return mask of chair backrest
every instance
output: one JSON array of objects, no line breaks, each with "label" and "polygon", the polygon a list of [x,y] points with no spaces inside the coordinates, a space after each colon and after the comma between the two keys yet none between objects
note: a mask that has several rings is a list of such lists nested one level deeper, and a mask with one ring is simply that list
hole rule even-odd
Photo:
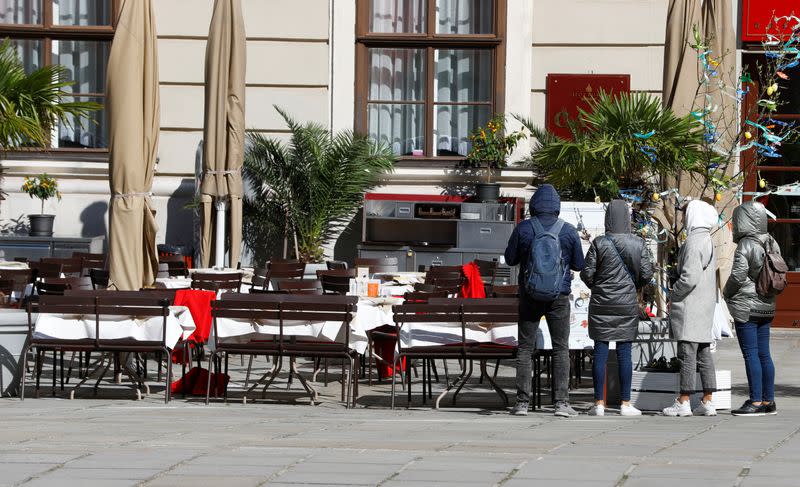
[{"label": "chair backrest", "polygon": [[29,267],[35,271],[35,278],[57,278],[61,277],[63,265],[59,262],[29,262]]},{"label": "chair backrest", "polygon": [[354,267],[369,267],[371,274],[380,273],[384,273],[399,272],[399,267],[398,260],[395,256],[390,258],[356,258],[354,261]]},{"label": "chair backrest", "polygon": [[16,262],[28,263],[29,259],[28,257],[15,257],[14,256],[13,261]]},{"label": "chair backrest", "polygon": [[136,291],[116,291],[105,289],[92,290],[74,289],[69,289],[65,291],[64,296],[91,297],[143,298],[161,300],[166,300],[170,303],[174,303],[176,290],[151,288]]},{"label": "chair backrest", "polygon": [[326,265],[328,270],[343,270],[348,268],[347,262],[343,261],[326,261]]},{"label": "chair backrest", "polygon": [[429,292],[419,291],[413,291],[404,293],[404,303],[428,303],[430,299],[435,298],[448,298],[448,291],[434,291]]},{"label": "chair backrest", "polygon": [[200,289],[214,291],[226,291],[239,292],[241,286],[242,272],[226,273],[203,273],[196,272],[192,274],[191,289]]},{"label": "chair backrest", "polygon": [[[44,258],[40,260],[42,264],[61,264],[61,271],[65,276],[80,277],[82,270],[82,262],[81,258]],[[40,273],[39,277],[43,277]]]},{"label": "chair backrest", "polygon": [[[275,320],[279,322],[281,331],[278,336],[278,343],[283,344],[283,321],[292,321],[324,322],[329,321],[348,323],[352,320],[357,307],[358,297],[326,295],[319,296],[270,293],[264,294],[247,294],[229,293],[224,295],[218,300],[212,301],[212,315],[214,319],[213,326],[217,326],[217,318],[227,318],[245,320]],[[343,333],[344,341],[340,344],[346,349],[349,345],[349,333]],[[215,342],[218,334],[215,329]]]},{"label": "chair backrest", "polygon": [[69,289],[84,290],[93,290],[94,288],[92,281],[90,277],[68,277],[66,279]]},{"label": "chair backrest", "polygon": [[299,279],[303,278],[306,266],[304,262],[290,262],[271,262],[268,268],[268,279],[272,280],[281,279]]},{"label": "chair backrest", "polygon": [[508,297],[510,298],[519,296],[519,285],[492,285],[490,296],[497,298],[504,298]]},{"label": "chair backrest", "polygon": [[89,270],[89,275],[93,289],[98,290],[107,288],[109,283],[109,270],[93,268]]},{"label": "chair backrest", "polygon": [[317,279],[291,279],[289,280],[277,281],[277,286],[278,290],[285,291],[291,294],[322,294],[323,290],[322,283]]},{"label": "chair backrest", "polygon": [[182,255],[163,255],[159,257],[159,263],[166,263],[169,276],[172,277],[188,277],[189,275],[188,267]]},{"label": "chair backrest", "polygon": [[49,278],[37,281],[35,285],[38,296],[53,295],[64,295],[66,290],[70,289],[70,284],[67,278]]},{"label": "chair backrest", "polygon": [[478,267],[482,279],[485,283],[490,285],[494,285],[498,266],[498,262],[494,259],[493,261],[477,259],[473,261]]},{"label": "chair backrest", "polygon": [[4,279],[0,278],[0,293],[6,296],[6,299],[10,299],[11,296],[15,290],[15,281],[12,279]]},{"label": "chair backrest", "polygon": [[76,258],[81,259],[82,276],[86,276],[90,275],[90,269],[105,269],[107,261],[107,257],[106,254],[102,254],[79,252],[73,252],[72,258]]},{"label": "chair backrest", "polygon": [[322,286],[323,292],[327,294],[338,294],[343,295],[350,291],[350,280],[355,277],[355,269],[349,269],[343,270],[322,271],[318,271],[317,274]]}]

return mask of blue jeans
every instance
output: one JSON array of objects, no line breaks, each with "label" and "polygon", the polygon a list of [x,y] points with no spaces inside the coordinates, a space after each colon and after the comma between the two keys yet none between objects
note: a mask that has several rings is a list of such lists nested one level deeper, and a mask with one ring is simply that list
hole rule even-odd
[{"label": "blue jeans", "polygon": [[[619,372],[621,401],[630,401],[633,366],[632,363],[632,342],[616,342],[616,350]],[[594,341],[594,356],[592,369],[594,385],[594,396],[596,401],[604,400],[604,392],[606,369],[609,352],[609,342],[605,341]]]},{"label": "blue jeans", "polygon": [[763,319],[740,323],[735,323],[737,338],[744,358],[749,387],[750,400],[754,402],[769,401],[774,400],[774,386],[775,368],[770,353],[769,346],[771,319]]}]

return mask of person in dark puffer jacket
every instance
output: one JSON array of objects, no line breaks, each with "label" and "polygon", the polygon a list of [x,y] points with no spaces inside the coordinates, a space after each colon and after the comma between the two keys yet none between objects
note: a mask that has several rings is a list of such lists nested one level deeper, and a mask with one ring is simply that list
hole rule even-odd
[{"label": "person in dark puffer jacket", "polygon": [[589,307],[589,334],[594,342],[593,376],[595,405],[589,411],[590,415],[603,416],[605,411],[604,392],[606,367],[609,351],[609,342],[615,342],[619,368],[622,405],[620,411],[622,416],[638,416],[642,413],[630,404],[632,373],[632,342],[638,333],[639,307],[637,291],[649,283],[654,272],[651,256],[643,239],[631,234],[631,219],[628,204],[621,200],[614,200],[608,206],[605,217],[605,235],[597,237],[593,242],[586,256],[585,267],[579,276],[592,291]]},{"label": "person in dark puffer jacket", "polygon": [[734,209],[732,221],[734,242],[737,243],[731,274],[724,287],[723,294],[735,323],[737,337],[744,358],[749,387],[749,400],[740,408],[731,412],[738,416],[761,416],[765,414],[777,414],[774,398],[774,383],[775,369],[770,353],[769,344],[770,328],[775,312],[775,298],[760,296],[756,290],[756,281],[764,263],[766,245],[778,250],[778,245],[768,233],[768,221],[765,207],[759,202],[749,201]]}]

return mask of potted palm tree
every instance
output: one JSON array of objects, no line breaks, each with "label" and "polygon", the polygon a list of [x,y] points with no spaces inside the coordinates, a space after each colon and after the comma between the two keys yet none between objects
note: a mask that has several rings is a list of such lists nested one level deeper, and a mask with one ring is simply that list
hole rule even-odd
[{"label": "potted palm tree", "polygon": [[470,136],[472,148],[462,166],[483,172],[485,176],[485,182],[480,182],[475,185],[476,198],[481,202],[494,202],[499,198],[500,184],[492,182],[492,178],[497,171],[507,166],[507,159],[519,141],[526,135],[520,131],[506,134],[505,117],[501,115],[495,115],[485,126],[477,128]]},{"label": "potted palm tree", "polygon": [[350,222],[362,204],[364,193],[377,186],[385,174],[392,171],[396,158],[389,147],[349,131],[333,134],[318,123],[298,123],[280,108],[275,107],[290,129],[290,139],[288,143],[252,132],[247,135],[243,174],[249,190],[243,201],[244,219],[244,239],[259,264],[274,256],[295,257],[307,263],[322,263],[324,258],[324,248],[332,242]]},{"label": "potted palm tree", "polygon": [[55,215],[44,213],[44,205],[46,200],[54,197],[60,200],[62,196],[58,190],[58,185],[56,180],[45,173],[38,176],[32,177],[26,176],[21,189],[32,198],[38,198],[41,203],[41,209],[40,214],[32,214],[28,215],[30,226],[29,236],[48,237],[53,235],[53,226]]}]

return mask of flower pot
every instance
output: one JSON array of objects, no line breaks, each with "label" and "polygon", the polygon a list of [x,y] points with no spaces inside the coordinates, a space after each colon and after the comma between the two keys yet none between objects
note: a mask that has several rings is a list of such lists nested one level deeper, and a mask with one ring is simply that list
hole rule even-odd
[{"label": "flower pot", "polygon": [[30,224],[29,236],[34,237],[51,237],[53,234],[53,227],[55,215],[32,214],[28,216]]},{"label": "flower pot", "polygon": [[498,200],[500,192],[500,183],[478,183],[475,185],[476,191],[476,197],[479,202],[495,202]]}]

